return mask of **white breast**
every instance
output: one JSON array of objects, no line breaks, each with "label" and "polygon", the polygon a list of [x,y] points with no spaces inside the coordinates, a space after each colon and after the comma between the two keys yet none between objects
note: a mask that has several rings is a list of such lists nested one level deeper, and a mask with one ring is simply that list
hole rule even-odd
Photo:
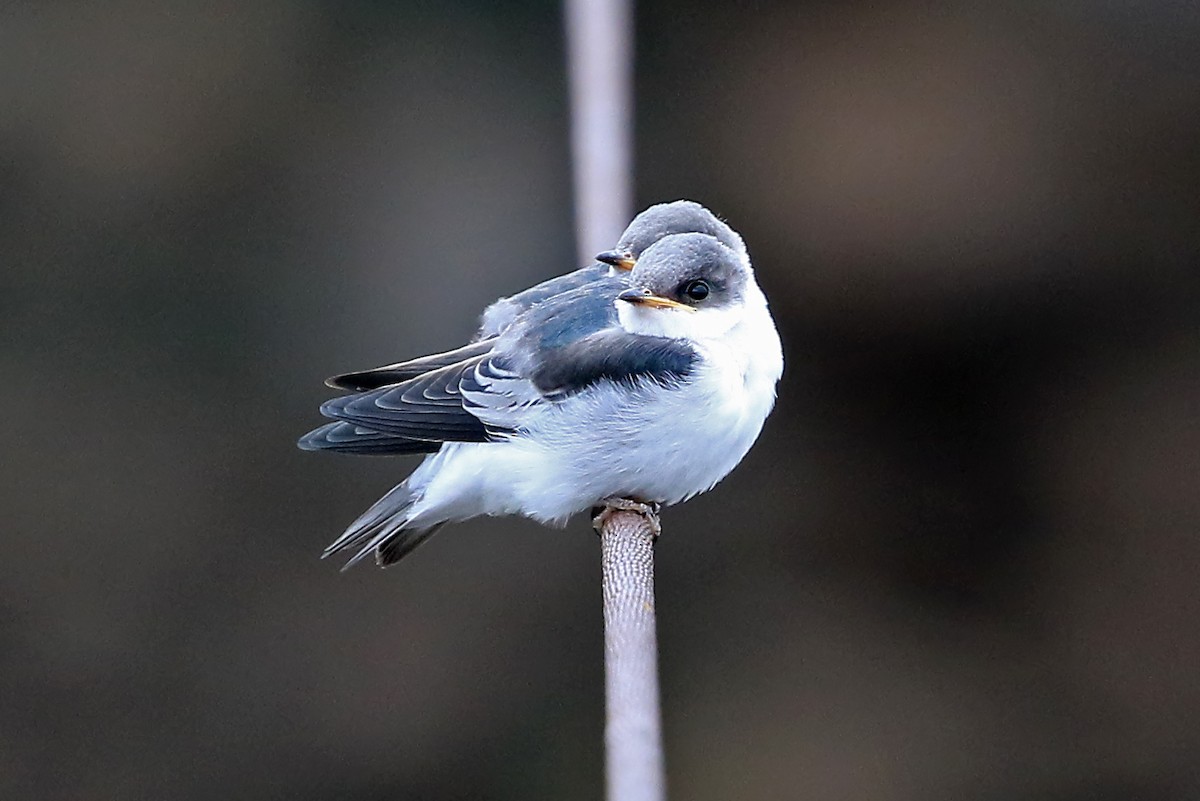
[{"label": "white breast", "polygon": [[[737,466],[756,440],[775,401],[777,383],[782,373],[783,362],[780,342],[763,297],[757,291],[758,298],[752,298],[743,318],[722,336],[696,341],[704,360],[695,385],[683,402],[701,411],[706,436],[680,446],[679,458],[709,465],[710,469],[699,486],[692,486],[686,497],[708,490]],[[688,408],[682,408],[679,414],[689,415]]]}]

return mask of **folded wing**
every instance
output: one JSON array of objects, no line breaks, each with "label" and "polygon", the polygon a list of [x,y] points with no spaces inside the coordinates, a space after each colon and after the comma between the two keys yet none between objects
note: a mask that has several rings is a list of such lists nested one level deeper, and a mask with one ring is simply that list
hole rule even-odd
[{"label": "folded wing", "polygon": [[[500,337],[471,344],[457,350],[330,380],[335,386],[366,389],[326,401],[320,413],[338,422],[318,428],[300,440],[301,448],[368,454],[431,453],[443,442],[487,443],[519,436],[539,412],[604,382],[636,387],[651,384],[666,386],[689,379],[699,356],[685,340],[630,334],[619,326],[613,303],[624,283],[603,277],[592,284],[554,296],[525,311]],[[423,367],[431,368],[415,376],[401,378]],[[453,356],[464,358],[445,365]]]},{"label": "folded wing", "polygon": [[433,371],[396,385],[335,398],[322,405],[320,411],[324,416],[375,432],[412,440],[432,442],[486,442],[507,433],[500,428],[488,425],[464,407],[459,387],[465,377],[471,374],[484,357],[479,357]]}]

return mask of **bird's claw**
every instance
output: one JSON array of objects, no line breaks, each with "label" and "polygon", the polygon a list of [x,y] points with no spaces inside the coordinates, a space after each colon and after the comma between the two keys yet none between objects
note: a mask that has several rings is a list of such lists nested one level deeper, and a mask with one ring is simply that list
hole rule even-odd
[{"label": "bird's claw", "polygon": [[608,498],[592,509],[594,530],[600,532],[611,516],[616,513],[628,511],[642,515],[650,526],[652,530],[653,538],[657,539],[661,532],[661,527],[658,515],[662,506],[656,502],[644,502],[626,498]]}]

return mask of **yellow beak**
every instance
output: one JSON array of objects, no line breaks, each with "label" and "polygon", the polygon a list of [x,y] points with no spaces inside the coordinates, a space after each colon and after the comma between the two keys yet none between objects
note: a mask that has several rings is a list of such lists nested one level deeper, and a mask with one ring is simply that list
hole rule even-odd
[{"label": "yellow beak", "polygon": [[697,310],[693,307],[674,300],[653,294],[648,290],[635,288],[624,291],[618,295],[618,299],[629,303],[657,308],[682,310],[692,312]]},{"label": "yellow beak", "polygon": [[608,264],[613,267],[626,271],[632,270],[636,263],[636,259],[632,257],[629,253],[616,250],[609,250],[599,254],[594,258],[598,261]]}]

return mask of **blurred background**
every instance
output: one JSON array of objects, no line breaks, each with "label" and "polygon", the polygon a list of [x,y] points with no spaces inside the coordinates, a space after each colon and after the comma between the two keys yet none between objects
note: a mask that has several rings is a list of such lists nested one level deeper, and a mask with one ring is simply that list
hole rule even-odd
[{"label": "blurred background", "polygon": [[[7,799],[601,799],[602,683],[598,543],[585,519],[557,532],[520,520],[482,520],[448,529],[395,569],[340,572],[318,554],[355,516],[412,468],[414,462],[300,453],[293,440],[318,423],[323,377],[459,344],[489,300],[574,267],[561,9],[556,2],[8,2],[0,13],[0,403],[9,434],[2,466],[0,796]],[[1171,2],[755,3],[646,0],[637,7],[637,207],[687,196],[710,206],[744,234],[784,338],[787,366],[777,409],[747,461],[714,492],[666,512],[659,550],[659,617],[669,781],[676,799],[1187,799],[1200,793],[1200,6]]]}]

